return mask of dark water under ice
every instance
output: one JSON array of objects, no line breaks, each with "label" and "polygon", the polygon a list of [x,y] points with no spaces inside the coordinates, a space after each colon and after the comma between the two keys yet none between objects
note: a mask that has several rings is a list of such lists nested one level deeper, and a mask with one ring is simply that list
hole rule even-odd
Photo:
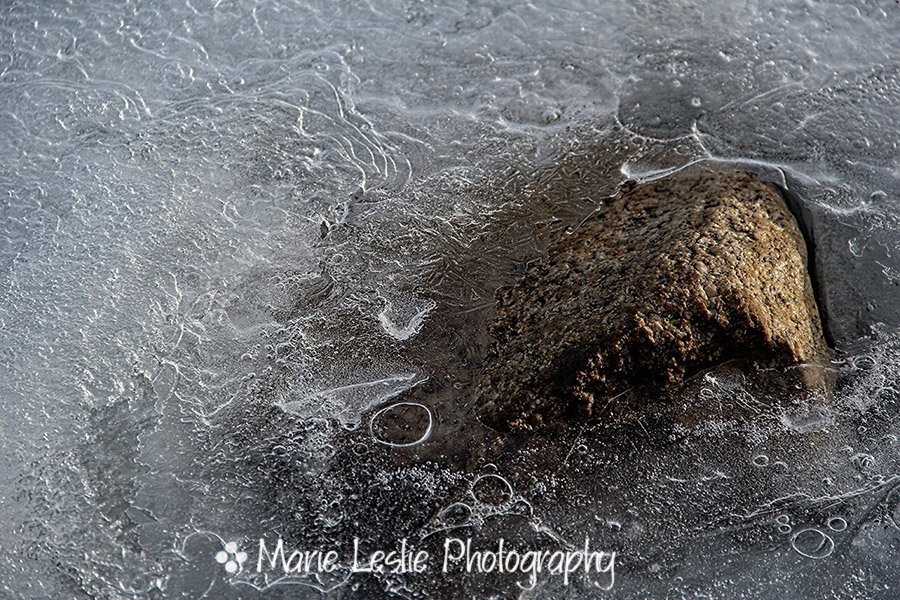
[{"label": "dark water under ice", "polygon": [[[0,597],[17,598],[360,598],[514,597],[531,598],[900,598],[900,239],[898,235],[899,7],[895,2],[326,2],[194,0],[167,2],[4,1],[0,10],[0,291],[2,441],[0,453]],[[478,422],[470,384],[484,353],[494,291],[541,253],[548,236],[591,213],[627,179],[646,180],[701,161],[747,168],[788,188],[815,240],[815,269],[833,343],[834,397],[812,397],[793,388],[794,373],[715,370],[693,380],[684,400],[691,418],[659,418],[630,423],[597,422],[523,439],[506,439]],[[575,550],[584,543],[616,553],[615,580],[541,574],[532,590],[521,574],[441,573],[439,560],[423,573],[335,573],[290,576],[255,569],[258,541],[280,538],[288,548],[374,551],[399,547],[401,539],[438,557],[447,537],[470,538],[477,548],[493,548],[501,537],[524,549]],[[234,574],[225,568],[240,550],[249,557]]]}]

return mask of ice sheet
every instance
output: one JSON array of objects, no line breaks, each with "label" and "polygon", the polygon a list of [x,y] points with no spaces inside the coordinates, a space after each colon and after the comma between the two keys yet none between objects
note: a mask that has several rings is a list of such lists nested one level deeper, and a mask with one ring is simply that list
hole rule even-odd
[{"label": "ice sheet", "polygon": [[[174,3],[38,1],[7,2],[0,10],[0,255],[3,440],[0,444],[0,595],[12,598],[237,597],[355,597],[518,596],[532,598],[580,597],[596,588],[547,576],[526,593],[512,576],[342,574],[279,580],[245,570],[231,574],[214,558],[230,541],[247,550],[262,536],[282,535],[294,545],[392,547],[404,536],[426,547],[453,533],[493,544],[501,536],[546,549],[578,546],[586,535],[621,557],[611,597],[795,597],[892,598],[900,584],[900,476],[897,158],[900,87],[897,5],[889,2],[480,2],[186,1]],[[711,373],[695,382],[694,400],[704,407],[690,423],[589,424],[558,435],[510,441],[480,426],[472,403],[472,377],[483,355],[494,290],[542,252],[548,234],[589,214],[626,179],[648,179],[698,161],[728,162],[784,184],[800,199],[815,233],[817,271],[836,353],[834,398],[807,398],[791,389],[789,373]]]}]

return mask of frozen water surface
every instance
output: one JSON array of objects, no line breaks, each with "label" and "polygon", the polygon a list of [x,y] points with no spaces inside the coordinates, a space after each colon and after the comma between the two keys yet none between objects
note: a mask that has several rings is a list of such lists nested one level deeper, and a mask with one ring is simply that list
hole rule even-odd
[{"label": "frozen water surface", "polygon": [[[900,354],[897,124],[900,120],[899,11],[896,2],[408,2],[181,1],[169,2],[6,1],[0,9],[0,260],[3,410],[0,479],[0,596],[11,598],[585,597],[722,598],[896,598],[900,592]],[[631,423],[598,422],[525,439],[509,439],[480,425],[471,400],[496,286],[511,282],[552,233],[587,216],[626,179],[649,179],[698,161],[718,161],[753,170],[789,189],[815,243],[815,271],[836,354],[828,368],[836,393],[825,400],[796,390],[797,371],[751,373],[725,367],[698,377],[671,415]],[[292,548],[391,549],[404,539],[437,555],[449,535],[488,549],[502,537],[523,548],[554,550],[591,546],[617,552],[614,582],[542,575],[530,591],[522,574],[331,573],[283,578],[255,571],[255,543],[280,537]]]}]

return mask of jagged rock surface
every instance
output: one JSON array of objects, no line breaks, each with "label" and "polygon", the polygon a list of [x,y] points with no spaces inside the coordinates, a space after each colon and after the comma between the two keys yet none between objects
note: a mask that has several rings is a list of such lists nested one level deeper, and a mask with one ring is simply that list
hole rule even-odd
[{"label": "jagged rock surface", "polygon": [[478,395],[486,421],[500,427],[528,430],[565,417],[590,418],[627,389],[644,389],[647,397],[679,385],[689,375],[731,359],[748,359],[770,365],[786,365],[812,361],[826,346],[807,268],[807,253],[803,237],[778,188],[744,172],[726,173],[701,170],[635,186],[611,200],[595,216],[552,244],[546,259],[532,265],[516,284],[498,291],[499,309],[490,330],[495,340],[480,379]]}]

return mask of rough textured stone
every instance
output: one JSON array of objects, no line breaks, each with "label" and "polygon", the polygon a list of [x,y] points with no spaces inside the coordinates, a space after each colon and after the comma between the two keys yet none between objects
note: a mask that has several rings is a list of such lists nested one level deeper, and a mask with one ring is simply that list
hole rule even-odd
[{"label": "rough textured stone", "polygon": [[745,172],[725,173],[700,170],[629,188],[600,209],[597,215],[552,243],[546,259],[531,265],[516,285],[498,290],[499,308],[490,330],[495,340],[479,382],[478,396],[487,422],[506,428],[532,429],[564,417],[590,418],[628,389],[643,389],[649,396],[682,383],[687,376],[732,359],[747,359],[772,366],[812,361],[826,346],[808,272],[805,241],[779,190]]}]

